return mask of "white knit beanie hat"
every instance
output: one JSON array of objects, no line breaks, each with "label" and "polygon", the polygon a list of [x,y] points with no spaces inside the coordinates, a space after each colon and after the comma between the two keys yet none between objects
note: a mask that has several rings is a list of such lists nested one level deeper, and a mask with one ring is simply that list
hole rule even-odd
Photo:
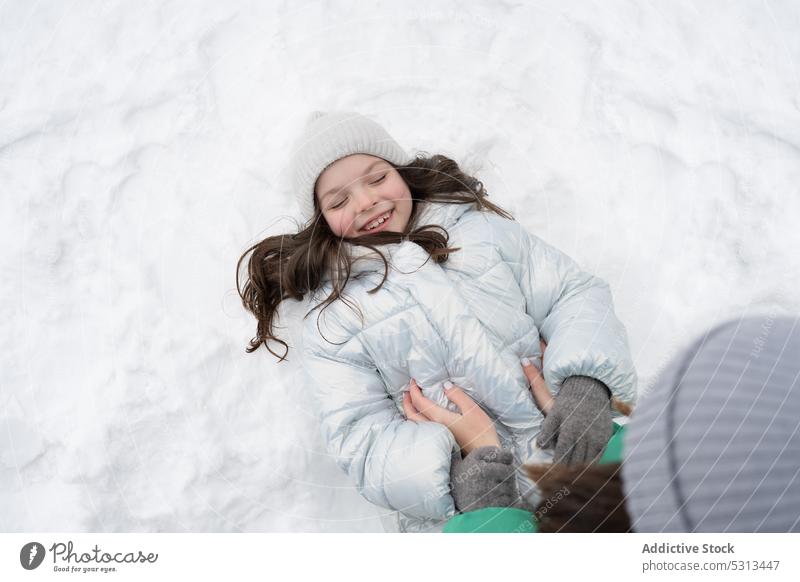
[{"label": "white knit beanie hat", "polygon": [[379,157],[396,165],[407,165],[412,159],[381,125],[365,116],[354,112],[330,112],[314,111],[308,119],[302,134],[295,144],[289,167],[292,187],[303,219],[308,222],[314,215],[314,187],[319,175],[330,165],[341,158],[354,154],[367,154]]}]

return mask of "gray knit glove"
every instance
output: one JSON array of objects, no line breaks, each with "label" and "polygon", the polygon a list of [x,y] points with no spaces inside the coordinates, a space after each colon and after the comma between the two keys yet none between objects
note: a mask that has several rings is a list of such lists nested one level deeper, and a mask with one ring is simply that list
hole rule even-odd
[{"label": "gray knit glove", "polygon": [[555,398],[553,406],[543,423],[541,431],[537,439],[539,446],[546,448],[555,444],[554,463],[570,464],[596,461],[600,456],[613,432],[609,390],[601,381],[585,376],[571,376],[565,380],[560,391]]},{"label": "gray knit glove", "polygon": [[512,452],[495,446],[486,446],[473,449],[464,459],[456,458],[451,465],[451,479],[452,493],[457,510],[463,512],[471,511],[487,507],[511,507],[516,505],[519,498],[514,468]]}]

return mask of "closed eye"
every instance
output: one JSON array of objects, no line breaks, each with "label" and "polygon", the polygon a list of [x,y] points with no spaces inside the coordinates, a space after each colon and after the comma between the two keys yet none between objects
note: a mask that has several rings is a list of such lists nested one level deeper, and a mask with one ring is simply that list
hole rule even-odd
[{"label": "closed eye", "polygon": [[[343,206],[347,199],[346,195],[340,199],[337,203],[328,208],[332,210],[337,209]],[[386,178],[388,174],[385,174],[373,182],[370,183],[370,185],[376,185],[382,182]]]}]

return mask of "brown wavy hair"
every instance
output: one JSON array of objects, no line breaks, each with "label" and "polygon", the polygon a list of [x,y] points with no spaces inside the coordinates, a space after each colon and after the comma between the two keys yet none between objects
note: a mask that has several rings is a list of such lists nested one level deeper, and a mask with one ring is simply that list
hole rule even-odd
[{"label": "brown wavy hair", "polygon": [[553,464],[539,464],[525,465],[524,469],[540,490],[541,500],[534,511],[540,533],[579,533],[608,532],[625,533],[632,532],[631,521],[625,505],[625,496],[620,463],[597,464],[578,463],[573,465]]},{"label": "brown wavy hair", "polygon": [[[420,202],[439,202],[457,204],[474,204],[478,210],[491,212],[513,221],[509,213],[487,199],[488,195],[481,181],[463,172],[455,161],[443,155],[429,156],[423,152],[405,166],[392,165],[408,185],[412,199],[412,212],[404,233],[381,232],[345,240],[333,233],[322,214],[315,196],[313,217],[298,233],[270,236],[248,248],[237,261],[237,290],[246,309],[254,314],[257,320],[256,334],[245,351],[250,354],[262,345],[280,361],[287,358],[289,345],[276,335],[276,318],[279,305],[285,299],[291,298],[298,301],[321,286],[325,273],[331,274],[332,291],[324,300],[307,313],[306,317],[319,307],[321,311],[339,298],[352,307],[343,293],[350,276],[353,261],[344,242],[366,247],[378,253],[384,264],[383,280],[369,293],[377,292],[386,280],[389,265],[385,255],[376,247],[386,244],[410,241],[422,247],[436,263],[444,263],[451,253],[460,249],[448,247],[448,234],[443,227],[436,225],[415,225]],[[240,285],[241,266],[248,256],[247,279]],[[284,346],[283,356],[277,353],[268,345],[271,340]]]}]

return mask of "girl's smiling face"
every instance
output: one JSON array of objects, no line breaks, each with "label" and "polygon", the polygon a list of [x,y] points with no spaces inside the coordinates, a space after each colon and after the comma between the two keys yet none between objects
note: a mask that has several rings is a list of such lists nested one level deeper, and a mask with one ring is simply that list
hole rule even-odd
[{"label": "girl's smiling face", "polygon": [[382,231],[403,232],[410,218],[412,207],[411,193],[406,183],[390,163],[378,157],[365,154],[353,154],[337,160],[322,172],[315,184],[315,195],[324,217],[334,234],[343,238],[352,238]]}]

